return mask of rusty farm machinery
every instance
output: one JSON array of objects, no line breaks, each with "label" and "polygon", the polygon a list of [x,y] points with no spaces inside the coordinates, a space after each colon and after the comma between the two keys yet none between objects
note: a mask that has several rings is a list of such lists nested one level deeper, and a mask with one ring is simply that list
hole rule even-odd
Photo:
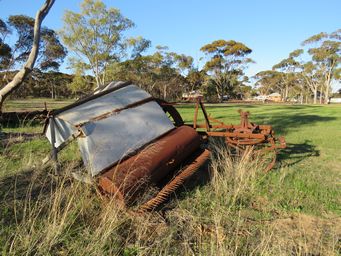
[{"label": "rusty farm machinery", "polygon": [[[228,125],[209,116],[201,99],[197,97],[193,124],[184,123],[180,114],[172,104],[154,98],[144,90],[128,82],[113,82],[107,86],[99,89],[89,96],[61,109],[50,111],[44,129],[45,134],[52,145],[52,152],[47,158],[56,161],[58,153],[73,140],[77,140],[83,161],[89,172],[82,175],[94,182],[102,194],[113,196],[124,205],[130,204],[144,191],[153,184],[163,184],[157,193],[151,198],[140,204],[139,211],[146,211],[153,210],[168,198],[173,192],[199,169],[210,158],[210,150],[205,146],[209,137],[223,137],[227,145],[231,147],[237,152],[241,152],[250,146],[255,147],[257,153],[273,152],[273,157],[266,170],[271,169],[275,163],[276,149],[285,147],[284,138],[276,139],[270,125],[256,125],[248,121],[249,113],[240,111],[241,121],[240,125]],[[204,116],[205,123],[201,124],[197,122],[200,107]],[[79,175],[74,176],[79,179]]]}]

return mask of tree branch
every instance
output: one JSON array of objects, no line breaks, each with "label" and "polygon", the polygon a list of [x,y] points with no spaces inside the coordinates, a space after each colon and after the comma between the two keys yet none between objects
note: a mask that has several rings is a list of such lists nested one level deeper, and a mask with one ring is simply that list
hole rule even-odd
[{"label": "tree branch", "polygon": [[36,14],[34,28],[34,35],[32,48],[28,58],[22,69],[15,75],[12,81],[5,85],[5,87],[0,90],[0,113],[1,113],[4,100],[16,89],[22,84],[24,80],[27,76],[32,70],[36,61],[39,51],[41,24],[44,19],[53,5],[56,0],[46,0],[44,4]]}]

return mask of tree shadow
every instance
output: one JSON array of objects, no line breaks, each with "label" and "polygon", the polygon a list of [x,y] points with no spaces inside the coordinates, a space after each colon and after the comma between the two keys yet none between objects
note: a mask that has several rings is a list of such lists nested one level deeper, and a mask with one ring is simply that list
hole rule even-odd
[{"label": "tree shadow", "polygon": [[14,128],[26,126],[33,126],[42,125],[44,122],[47,116],[48,112],[47,110],[42,110],[44,111],[37,111],[15,112],[1,112],[0,115],[0,123],[3,127],[10,128]]},{"label": "tree shadow", "polygon": [[316,149],[316,146],[312,144],[310,140],[306,140],[302,143],[296,144],[291,143],[287,143],[287,147],[285,149],[281,149],[278,153],[277,157],[277,161],[284,167],[289,167],[295,165],[300,162],[307,158],[312,157],[317,157],[320,155],[320,151]]},{"label": "tree shadow", "polygon": [[337,118],[333,117],[315,115],[307,114],[309,115],[304,114],[286,115],[282,114],[284,115],[278,115],[269,117],[269,123],[273,128],[277,134],[281,134],[283,135],[287,133],[289,129],[290,129],[292,133],[292,130],[299,127],[300,128],[303,126],[309,126],[315,123],[319,122],[324,123],[335,120]]}]

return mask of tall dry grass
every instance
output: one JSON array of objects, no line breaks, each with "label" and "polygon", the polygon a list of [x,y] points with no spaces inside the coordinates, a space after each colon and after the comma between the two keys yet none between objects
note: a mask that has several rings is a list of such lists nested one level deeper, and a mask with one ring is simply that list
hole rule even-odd
[{"label": "tall dry grass", "polygon": [[[313,242],[312,237],[304,233],[312,224],[306,226],[298,232],[290,234],[289,230],[293,231],[292,222],[280,222],[282,228],[278,229],[279,221],[265,221],[257,217],[262,207],[258,187],[264,177],[264,163],[259,159],[255,158],[251,148],[239,157],[231,157],[228,149],[214,144],[210,166],[211,180],[205,185],[199,185],[187,191],[184,187],[181,193],[174,196],[170,204],[174,208],[142,215],[135,213],[133,209],[124,209],[113,200],[101,197],[94,186],[80,183],[70,178],[69,173],[75,168],[71,165],[64,168],[63,176],[55,177],[48,175],[35,175],[27,188],[25,199],[21,205],[14,206],[16,223],[2,249],[3,255],[289,255],[302,255],[312,253],[337,252],[337,239],[333,225],[319,224],[319,231],[326,227],[330,238],[326,241],[322,239]],[[52,172],[52,170],[36,170],[37,174]],[[39,182],[41,190],[35,189]],[[14,199],[13,204],[19,204]],[[307,241],[301,243],[296,241]]]}]

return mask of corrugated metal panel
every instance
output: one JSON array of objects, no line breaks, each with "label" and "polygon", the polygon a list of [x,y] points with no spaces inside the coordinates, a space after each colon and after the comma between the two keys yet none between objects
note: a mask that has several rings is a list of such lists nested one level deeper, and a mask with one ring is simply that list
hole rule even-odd
[{"label": "corrugated metal panel", "polygon": [[[146,92],[133,84],[128,86],[83,103],[60,113],[55,116],[56,148],[80,128],[85,136],[79,137],[78,140],[83,160],[89,167],[90,173],[94,176],[126,155],[149,143],[149,142],[162,135],[174,128],[173,124],[167,117],[159,105],[154,101],[143,103],[142,101],[152,97]],[[51,135],[50,126],[47,126],[46,135],[51,143]],[[123,109],[126,107],[137,102],[141,102],[141,104],[131,108]],[[116,113],[117,109],[122,109],[120,112]]]},{"label": "corrugated metal panel", "polygon": [[128,154],[133,152],[158,137],[175,127],[173,125],[156,102],[150,102],[140,106],[122,111],[120,114],[111,116],[96,122],[89,122],[84,127],[88,135],[78,139],[79,144],[83,157],[84,162],[90,167],[92,176],[96,175],[104,169],[115,163]]},{"label": "corrugated metal panel", "polygon": [[126,106],[139,101],[150,97],[150,95],[146,92],[134,85],[129,85],[129,86],[92,100],[76,107],[68,110],[58,115],[58,118],[65,120],[70,123],[74,125],[80,124],[85,122],[97,116],[104,114],[113,110],[122,108]]}]

